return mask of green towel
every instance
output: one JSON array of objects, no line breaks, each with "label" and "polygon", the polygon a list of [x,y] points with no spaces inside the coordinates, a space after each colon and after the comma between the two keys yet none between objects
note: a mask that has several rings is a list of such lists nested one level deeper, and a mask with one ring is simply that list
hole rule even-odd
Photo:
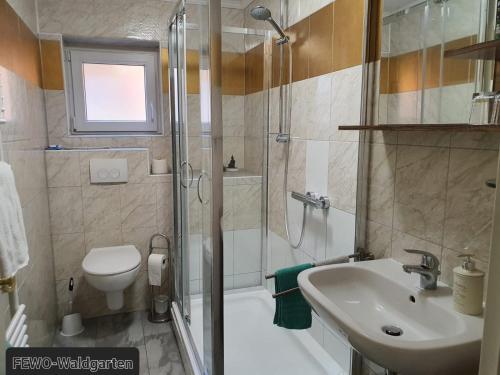
[{"label": "green towel", "polygon": [[[291,329],[305,329],[310,328],[312,323],[311,308],[302,295],[301,291],[299,290],[283,296],[276,297],[276,309],[274,319],[274,323],[280,327]],[[302,271],[311,268],[312,264],[308,263],[279,270],[275,273],[275,289],[276,293],[298,287],[297,276]]]}]

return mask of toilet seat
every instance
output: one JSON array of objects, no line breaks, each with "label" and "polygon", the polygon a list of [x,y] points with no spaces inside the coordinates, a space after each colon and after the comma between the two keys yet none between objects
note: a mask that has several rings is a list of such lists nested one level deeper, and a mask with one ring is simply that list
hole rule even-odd
[{"label": "toilet seat", "polygon": [[94,248],[87,254],[82,263],[82,267],[85,272],[90,275],[101,276],[106,276],[115,275],[131,271],[140,266],[141,262],[141,255],[134,245],[126,245],[124,246],[120,246],[100,248]]}]

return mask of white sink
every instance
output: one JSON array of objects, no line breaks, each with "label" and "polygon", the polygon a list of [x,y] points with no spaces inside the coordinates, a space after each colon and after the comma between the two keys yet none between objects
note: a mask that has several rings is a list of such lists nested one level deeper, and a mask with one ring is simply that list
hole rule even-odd
[{"label": "white sink", "polygon": [[[355,349],[368,358],[382,366],[405,375],[460,374],[468,375],[477,373],[483,329],[483,318],[465,315],[457,312],[453,309],[452,289],[438,282],[438,289],[433,291],[425,291],[419,288],[419,275],[404,273],[401,264],[391,259],[317,267],[299,273],[298,282],[303,295],[326,324],[346,337]],[[382,327],[388,325],[399,327],[403,332],[401,336],[391,336],[382,331]]]}]

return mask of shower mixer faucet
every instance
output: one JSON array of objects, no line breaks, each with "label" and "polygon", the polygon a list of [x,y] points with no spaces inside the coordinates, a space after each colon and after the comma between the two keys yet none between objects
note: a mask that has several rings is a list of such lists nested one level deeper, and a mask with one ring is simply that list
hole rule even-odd
[{"label": "shower mixer faucet", "polygon": [[301,202],[305,205],[311,206],[311,207],[319,209],[329,209],[330,205],[330,201],[327,196],[323,196],[317,193],[309,192],[305,194],[299,193],[294,191],[291,193],[291,197]]}]

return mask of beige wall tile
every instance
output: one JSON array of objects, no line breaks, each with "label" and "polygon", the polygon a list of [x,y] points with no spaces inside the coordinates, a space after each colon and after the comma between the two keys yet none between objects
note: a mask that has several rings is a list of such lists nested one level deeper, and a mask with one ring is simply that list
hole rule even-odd
[{"label": "beige wall tile", "polygon": [[449,147],[450,143],[451,135],[449,132],[438,132],[434,131],[430,132],[426,132],[418,131],[414,132],[408,131],[398,132],[398,144],[405,145],[426,146]]},{"label": "beige wall tile", "polygon": [[489,253],[492,211],[494,206],[494,190],[485,186],[485,181],[495,176],[498,152],[494,151],[452,149],[450,157],[450,171],[448,179],[448,191],[446,205],[446,214],[444,236],[444,246],[455,251],[463,253],[473,253],[478,258],[486,262],[489,258]]},{"label": "beige wall tile", "polygon": [[391,228],[373,221],[367,221],[366,226],[366,242],[367,246],[366,250],[374,254],[376,259],[383,258],[387,258],[391,257],[392,251],[392,230]]},{"label": "beige wall tile", "polygon": [[333,131],[330,124],[331,89],[332,91],[331,82],[332,76],[329,74],[305,80],[293,84],[292,107],[291,123],[292,129],[292,137],[297,137],[305,139],[324,140],[329,140],[330,136]]},{"label": "beige wall tile", "polygon": [[76,187],[81,185],[80,176],[80,167],[79,152],[60,152],[56,151],[52,152],[48,151],[45,153],[47,173],[47,183],[49,187],[69,187],[73,186]]},{"label": "beige wall tile", "polygon": [[449,149],[424,147],[398,146],[397,157],[394,216],[394,228],[417,237],[436,243],[441,245],[444,221],[446,192],[446,177],[448,173],[448,167]]},{"label": "beige wall tile", "polygon": [[362,68],[360,65],[334,72],[332,75],[331,123],[334,128],[329,132],[333,140],[342,141],[357,141],[360,135],[356,132],[338,131],[338,125],[359,125],[361,117],[359,109],[361,109],[362,85]]},{"label": "beige wall tile", "polygon": [[121,229],[115,229],[111,230],[107,229],[108,230],[86,231],[85,234],[85,250],[87,253],[95,248],[116,246],[120,246],[124,244],[122,233]]},{"label": "beige wall tile", "polygon": [[156,219],[156,193],[155,186],[150,184],[127,184],[120,187],[121,213],[121,223],[123,229],[133,229],[151,227],[156,228],[157,224]]},{"label": "beige wall tile", "polygon": [[245,136],[245,121],[244,117],[245,111],[245,96],[223,95],[222,99],[223,115],[223,132],[224,136]]},{"label": "beige wall tile", "polygon": [[493,150],[498,151],[500,143],[500,134],[493,133],[487,132],[486,133],[480,132],[458,132],[452,134],[451,139],[451,146],[458,148],[467,148],[476,149]]},{"label": "beige wall tile", "polygon": [[108,230],[115,230],[120,229],[120,189],[118,186],[104,185],[92,185],[83,187],[83,204],[84,224],[85,232]]},{"label": "beige wall tile", "polygon": [[53,234],[72,233],[78,233],[83,232],[83,216],[82,193],[82,189],[79,187],[67,187],[63,188],[49,188],[50,215],[51,229]]},{"label": "beige wall tile", "polygon": [[329,152],[329,168],[328,191],[332,206],[341,210],[354,214],[356,210],[357,171],[358,147],[358,143],[354,142],[331,142]]},{"label": "beige wall tile", "polygon": [[233,202],[234,212],[233,216],[234,218],[234,230],[243,229],[259,228],[261,224],[261,192],[262,194],[261,186],[257,185],[240,185],[238,186],[234,186],[233,194],[234,194]]},{"label": "beige wall tile", "polygon": [[224,231],[229,231],[234,229],[234,192],[235,186],[223,186],[223,211],[222,226]]},{"label": "beige wall tile", "polygon": [[84,233],[74,233],[72,234],[68,234],[52,235],[52,242],[54,255],[55,273],[55,277],[56,281],[67,280],[71,277],[77,278],[82,275],[83,270],[81,264],[85,256],[84,241]]},{"label": "beige wall tile", "polygon": [[[307,141],[299,139],[292,139],[290,146],[290,150],[288,170],[287,191],[291,192],[292,191],[304,192],[306,185],[306,163]],[[286,145],[283,147],[287,147]]]},{"label": "beige wall tile", "polygon": [[373,144],[370,148],[369,177],[368,178],[368,219],[392,227],[394,203],[394,188],[396,173],[396,146],[381,144]]}]

